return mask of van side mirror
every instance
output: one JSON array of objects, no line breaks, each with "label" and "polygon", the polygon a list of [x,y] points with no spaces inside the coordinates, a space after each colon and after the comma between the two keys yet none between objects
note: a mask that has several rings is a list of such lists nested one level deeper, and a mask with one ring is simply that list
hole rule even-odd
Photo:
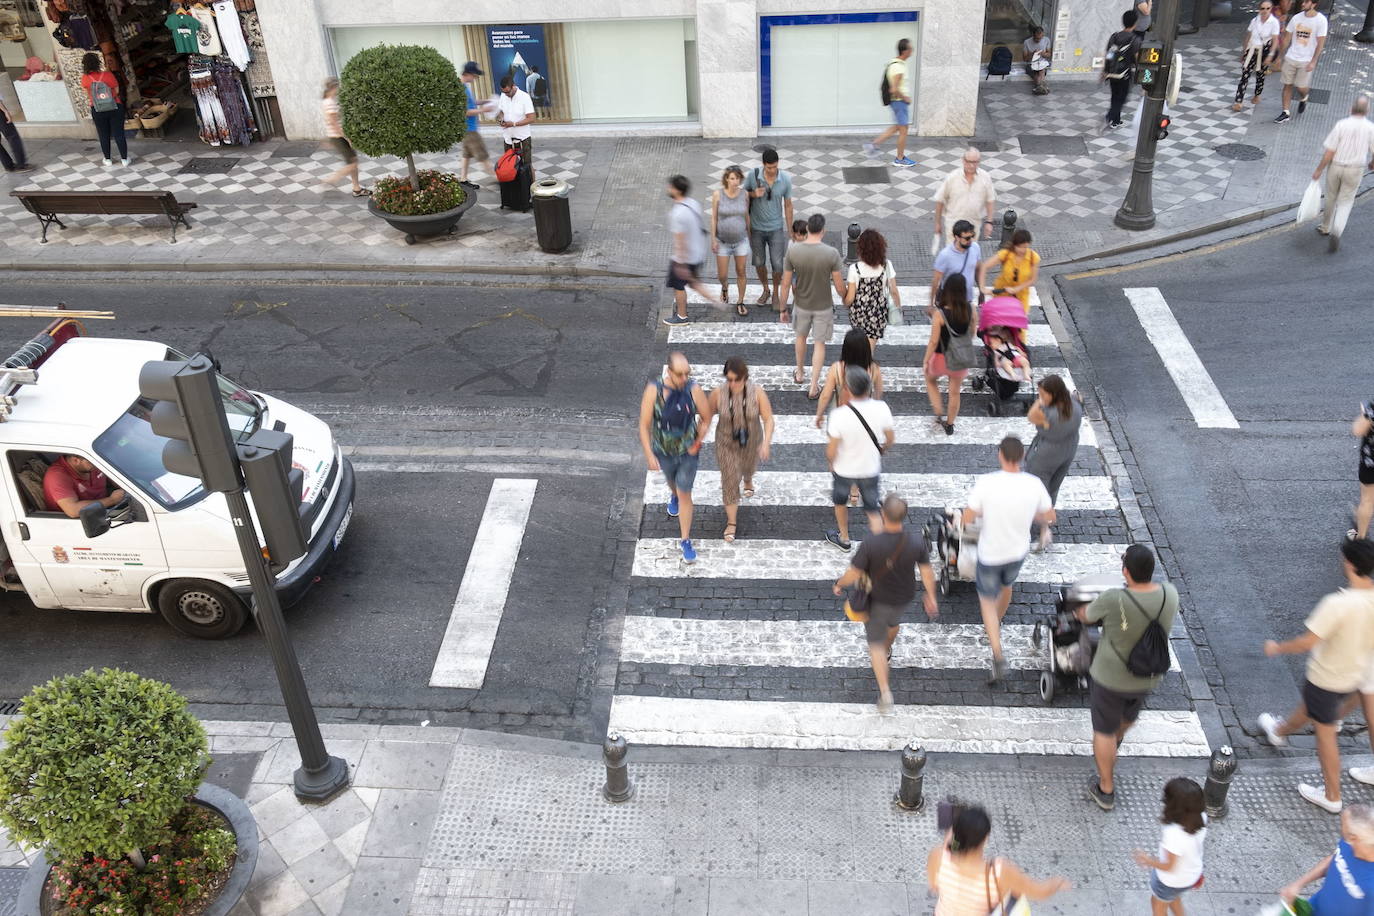
[{"label": "van side mirror", "polygon": [[82,524],[84,534],[88,538],[96,538],[107,532],[111,528],[109,513],[106,507],[97,501],[93,501],[80,510],[79,517]]}]

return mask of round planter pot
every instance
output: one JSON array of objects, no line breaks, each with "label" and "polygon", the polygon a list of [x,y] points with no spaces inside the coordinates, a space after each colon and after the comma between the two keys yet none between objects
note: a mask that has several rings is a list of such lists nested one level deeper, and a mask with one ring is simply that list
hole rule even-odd
[{"label": "round planter pot", "polygon": [[[201,783],[192,800],[219,813],[228,821],[237,841],[236,860],[228,880],[221,889],[219,895],[204,911],[203,916],[226,916],[245,894],[257,863],[259,852],[258,828],[251,811],[245,802],[226,790],[208,783]],[[17,900],[17,916],[42,916],[42,894],[52,865],[41,850],[28,870]]]},{"label": "round planter pot", "polygon": [[451,233],[461,218],[476,202],[478,186],[467,183],[463,183],[467,196],[459,206],[443,212],[418,216],[410,216],[391,214],[378,209],[373,198],[368,197],[368,208],[371,213],[387,222],[391,227],[405,234],[406,244],[415,244],[418,238],[443,235]]}]

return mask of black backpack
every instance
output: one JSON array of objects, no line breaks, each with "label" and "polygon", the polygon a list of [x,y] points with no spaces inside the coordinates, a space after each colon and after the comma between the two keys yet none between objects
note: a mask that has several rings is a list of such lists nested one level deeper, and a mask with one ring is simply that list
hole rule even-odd
[{"label": "black backpack", "polygon": [[998,45],[992,49],[987,67],[987,76],[996,75],[1004,77],[1010,74],[1013,63],[1013,55],[1010,49],[1004,45]]},{"label": "black backpack", "polygon": [[1122,77],[1133,71],[1139,39],[1134,31],[1124,31],[1114,34],[1108,47],[1106,57],[1106,75],[1116,78]]},{"label": "black backpack", "polygon": [[[1149,622],[1127,657],[1122,659],[1128,671],[1136,677],[1156,677],[1165,674],[1169,669],[1171,664],[1168,641],[1168,637],[1159,621],[1168,599],[1167,590],[1161,587],[1162,597],[1160,610]],[[1149,616],[1146,611],[1129,591],[1122,591],[1143,615]]]},{"label": "black backpack", "polygon": [[881,103],[885,106],[890,106],[892,99],[892,88],[888,79],[888,70],[893,62],[900,60],[900,58],[894,58],[894,61],[890,61],[884,68],[880,88]]}]

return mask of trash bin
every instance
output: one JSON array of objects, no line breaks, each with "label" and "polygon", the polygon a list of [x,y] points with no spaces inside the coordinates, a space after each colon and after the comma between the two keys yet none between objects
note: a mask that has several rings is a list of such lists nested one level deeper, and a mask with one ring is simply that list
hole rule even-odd
[{"label": "trash bin", "polygon": [[567,250],[572,240],[572,233],[568,195],[573,188],[568,182],[556,179],[543,179],[535,182],[531,191],[538,245],[546,252],[557,253]]}]

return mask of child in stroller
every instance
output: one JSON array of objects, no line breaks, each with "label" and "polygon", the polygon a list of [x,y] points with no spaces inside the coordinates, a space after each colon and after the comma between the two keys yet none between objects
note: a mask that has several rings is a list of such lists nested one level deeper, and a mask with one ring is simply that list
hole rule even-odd
[{"label": "child in stroller", "polygon": [[[1020,301],[1013,297],[998,296],[986,301],[979,312],[978,333],[983,342],[987,367],[983,376],[974,378],[971,383],[975,391],[987,390],[995,394],[995,401],[987,408],[990,416],[999,416],[1003,414],[1008,403],[1014,399],[1022,384],[1031,380],[1031,366],[1026,345],[1027,319]],[[1028,410],[1029,402],[1022,406]]]}]

